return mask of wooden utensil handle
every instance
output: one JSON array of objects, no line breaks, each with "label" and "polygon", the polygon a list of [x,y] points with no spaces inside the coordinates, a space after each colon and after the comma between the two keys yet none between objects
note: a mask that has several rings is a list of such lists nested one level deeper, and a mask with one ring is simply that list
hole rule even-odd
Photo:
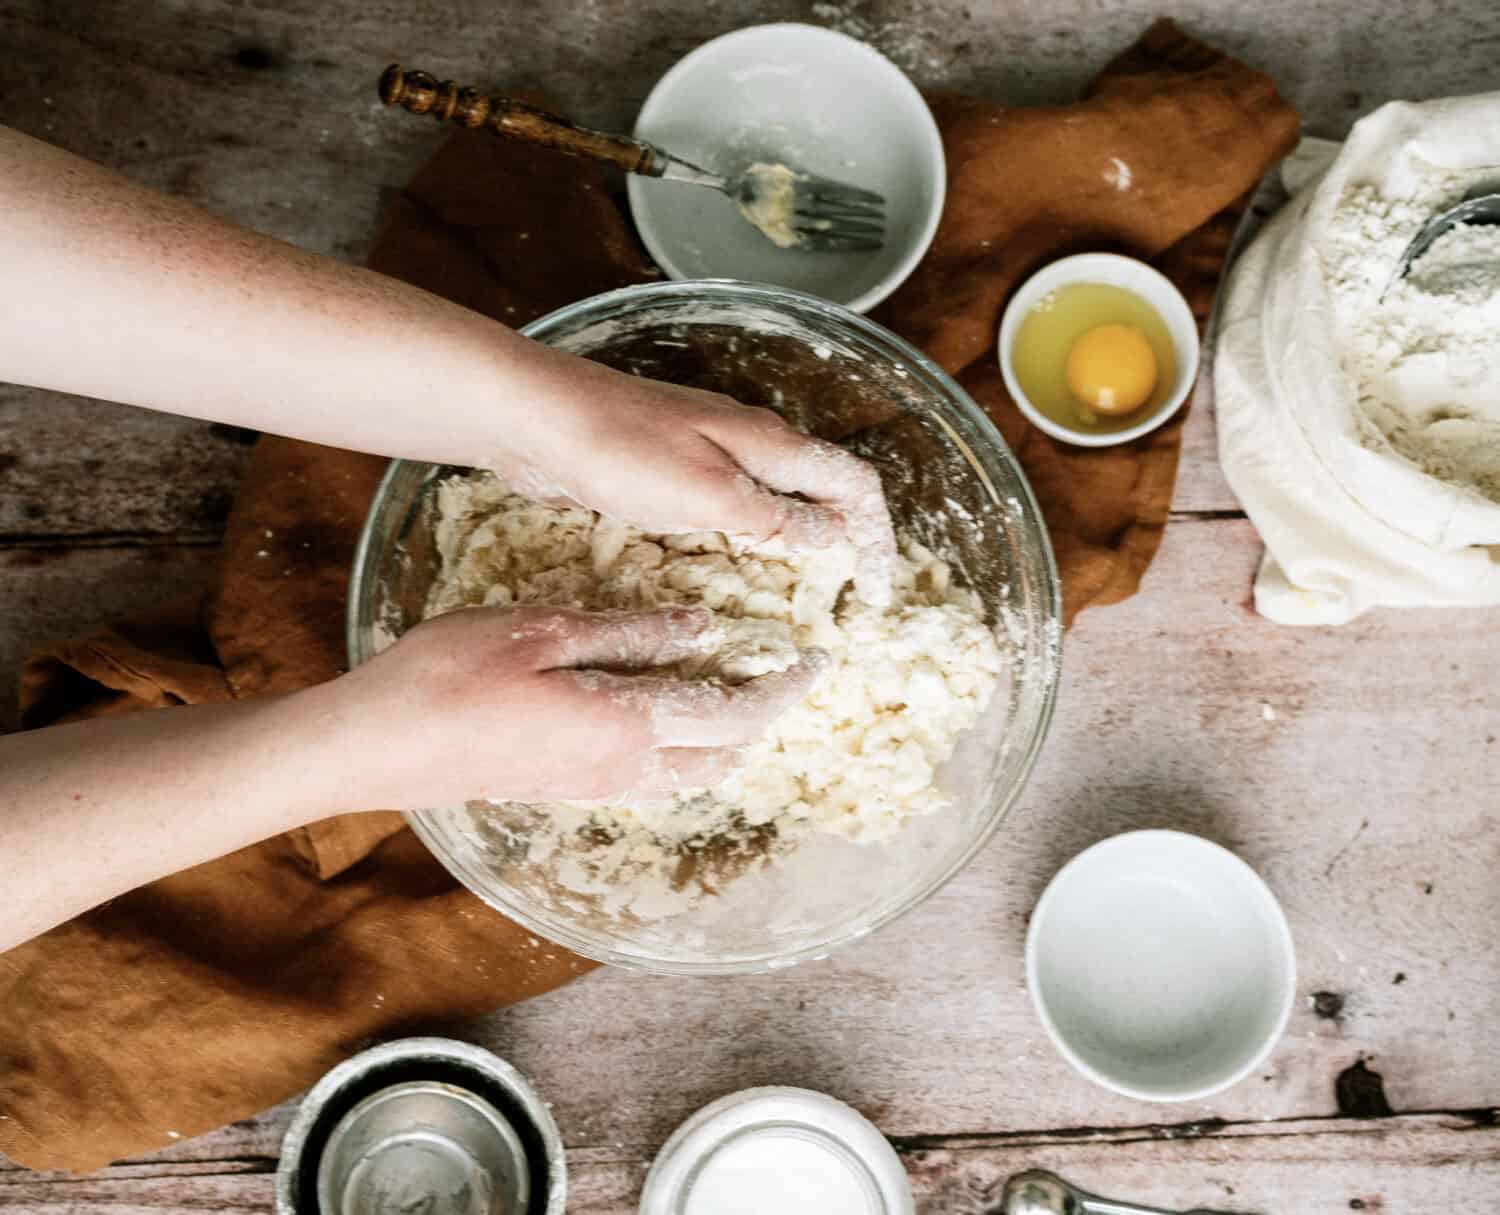
[{"label": "wooden utensil handle", "polygon": [[512,137],[574,155],[605,161],[631,173],[651,175],[656,152],[651,146],[628,137],[591,130],[535,106],[501,96],[487,96],[476,89],[438,80],[430,74],[393,64],[384,71],[378,88],[382,102],[419,114],[432,114],[438,121],[451,121],[468,128],[485,128],[496,134]]}]

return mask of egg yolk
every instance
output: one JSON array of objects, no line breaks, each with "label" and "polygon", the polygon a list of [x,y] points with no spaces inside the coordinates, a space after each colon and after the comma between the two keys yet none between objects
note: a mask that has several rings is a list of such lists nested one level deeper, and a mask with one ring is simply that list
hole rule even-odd
[{"label": "egg yolk", "polygon": [[1106,324],[1087,330],[1072,346],[1065,365],[1068,387],[1081,404],[1102,414],[1121,415],[1137,409],[1147,401],[1156,386],[1158,371],[1156,357],[1145,335],[1137,327],[1121,324]]}]

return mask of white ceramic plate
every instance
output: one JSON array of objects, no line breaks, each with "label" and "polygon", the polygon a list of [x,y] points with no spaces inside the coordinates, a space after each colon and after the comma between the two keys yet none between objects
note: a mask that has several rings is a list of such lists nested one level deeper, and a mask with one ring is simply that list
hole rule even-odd
[{"label": "white ceramic plate", "polygon": [[759,161],[779,163],[881,192],[888,202],[885,247],[875,252],[817,254],[777,248],[745,220],[728,197],[698,187],[633,176],[628,183],[631,212],[649,252],[666,273],[674,279],[730,278],[769,283],[809,292],[862,312],[876,305],[907,277],[930,244],[942,211],[945,191],[945,166],[940,136],[924,100],[898,68],[868,45],[840,33],[803,24],[785,23],[746,28],[706,43],[677,63],[652,90],[636,123],[635,134],[712,171],[732,172]]},{"label": "white ceramic plate", "polygon": [[1284,1030],[1295,995],[1295,960],[1290,932],[1281,908],[1263,881],[1238,857],[1210,841],[1174,830],[1128,832],[1096,844],[1070,861],[1049,884],[1032,915],[1026,948],[1028,986],[1043,1026],[1062,1055],[1089,1079],[1127,1096],[1156,1101],[1196,1100],[1234,1084],[1260,1065]]}]

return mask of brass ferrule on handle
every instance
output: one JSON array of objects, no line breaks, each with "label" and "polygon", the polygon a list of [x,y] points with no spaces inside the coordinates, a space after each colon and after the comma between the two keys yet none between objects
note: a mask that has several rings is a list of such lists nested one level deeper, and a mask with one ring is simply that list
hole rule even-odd
[{"label": "brass ferrule on handle", "polygon": [[392,64],[384,71],[379,84],[379,96],[386,105],[398,106],[414,114],[430,114],[440,122],[451,122],[470,129],[484,128],[495,134],[518,139],[566,153],[610,163],[628,173],[652,176],[659,172],[656,150],[650,145],[625,136],[606,133],[582,127],[538,107],[503,96],[489,96],[472,87],[458,87],[454,81],[440,81],[431,74]]}]

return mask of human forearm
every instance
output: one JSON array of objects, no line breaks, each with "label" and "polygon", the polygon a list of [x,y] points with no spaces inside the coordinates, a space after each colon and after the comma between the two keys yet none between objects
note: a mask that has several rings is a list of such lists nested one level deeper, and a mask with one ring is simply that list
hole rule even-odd
[{"label": "human forearm", "polygon": [[318,256],[222,220],[28,137],[0,127],[0,264],[5,265],[7,289],[0,301],[0,378],[221,421],[357,450],[473,465],[495,464],[501,442],[530,440],[528,419],[556,388],[558,357],[484,316],[385,276]]},{"label": "human forearm", "polygon": [[179,708],[85,722],[0,737],[0,841],[4,886],[0,899],[0,952],[98,903],[161,876],[184,869],[334,811],[334,780],[315,763],[316,709],[297,697],[276,697],[233,704]]},{"label": "human forearm", "polygon": [[0,255],[6,290],[0,297],[0,379],[132,403],[376,454],[492,469],[532,496],[565,497],[655,532],[719,531],[817,549],[847,536],[861,554],[859,587],[878,600],[886,596],[894,542],[878,476],[871,467],[836,446],[801,435],[768,410],[746,407],[721,396],[627,375],[526,339],[494,320],[387,277],[320,257],[228,223],[28,137],[0,128]]},{"label": "human forearm", "polygon": [[714,638],[712,614],[695,609],[599,616],[559,609],[465,609],[422,624],[377,658],[339,678],[292,694],[222,705],[170,709],[77,723],[0,738],[0,952],[127,890],[316,819],[351,810],[455,805],[474,798],[533,801],[659,795],[718,783],[776,715],[806,694],[823,665],[813,654],[786,670],[723,689],[660,676],[654,669],[700,653]]}]

